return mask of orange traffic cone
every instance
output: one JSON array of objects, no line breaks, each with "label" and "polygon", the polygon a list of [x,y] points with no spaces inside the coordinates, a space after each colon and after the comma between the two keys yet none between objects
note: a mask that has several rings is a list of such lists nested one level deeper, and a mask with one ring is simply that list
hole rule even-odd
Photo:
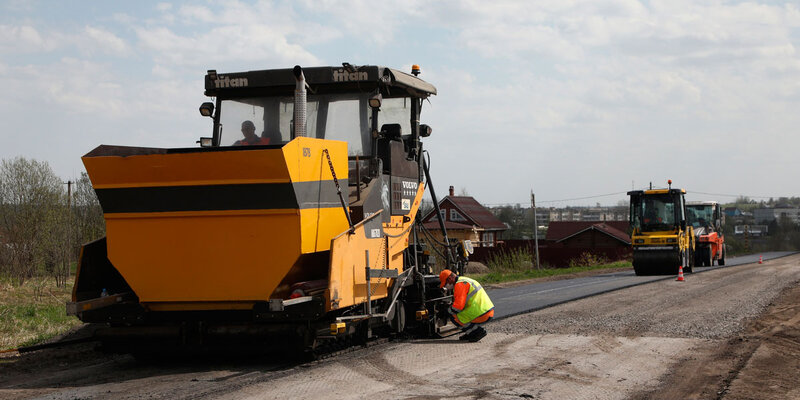
[{"label": "orange traffic cone", "polygon": [[679,269],[678,274],[677,281],[682,282],[684,281],[684,277],[682,265],[678,267],[680,268]]},{"label": "orange traffic cone", "polygon": [[760,254],[759,259],[758,263],[760,264],[763,264],[763,255],[761,255]]}]

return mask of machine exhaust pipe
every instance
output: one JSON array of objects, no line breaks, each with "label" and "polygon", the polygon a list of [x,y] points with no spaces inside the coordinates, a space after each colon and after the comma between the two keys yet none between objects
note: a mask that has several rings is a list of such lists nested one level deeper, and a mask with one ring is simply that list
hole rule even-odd
[{"label": "machine exhaust pipe", "polygon": [[306,110],[307,100],[306,81],[302,69],[298,64],[293,68],[293,72],[296,78],[296,85],[294,97],[294,138],[307,136],[306,131]]}]

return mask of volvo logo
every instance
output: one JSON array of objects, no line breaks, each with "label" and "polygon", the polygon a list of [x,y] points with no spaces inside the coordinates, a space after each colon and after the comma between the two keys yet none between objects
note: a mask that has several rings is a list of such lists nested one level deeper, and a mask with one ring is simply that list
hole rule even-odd
[{"label": "volvo logo", "polygon": [[417,189],[418,185],[418,183],[417,182],[409,181],[402,181],[402,185],[404,189]]}]

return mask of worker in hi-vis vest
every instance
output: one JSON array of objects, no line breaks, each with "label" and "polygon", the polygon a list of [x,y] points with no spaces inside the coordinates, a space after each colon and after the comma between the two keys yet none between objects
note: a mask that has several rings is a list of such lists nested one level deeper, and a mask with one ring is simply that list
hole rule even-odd
[{"label": "worker in hi-vis vest", "polygon": [[491,320],[494,314],[494,305],[485,291],[479,283],[473,279],[465,277],[461,277],[446,268],[440,274],[440,287],[445,288],[453,293],[453,302],[449,310],[451,321],[462,328],[463,334],[458,339],[477,342],[487,335],[486,330],[479,325]]}]

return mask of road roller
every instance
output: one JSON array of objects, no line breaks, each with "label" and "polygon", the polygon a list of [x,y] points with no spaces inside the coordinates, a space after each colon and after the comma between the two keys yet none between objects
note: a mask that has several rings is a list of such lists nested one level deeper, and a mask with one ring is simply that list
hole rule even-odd
[{"label": "road roller", "polygon": [[681,266],[687,272],[692,272],[694,260],[695,237],[692,226],[688,224],[684,189],[672,188],[672,181],[668,179],[668,188],[656,189],[640,190],[629,191],[630,205],[631,240],[633,252],[633,265],[636,275],[667,274],[677,274]]},{"label": "road roller", "polygon": [[[309,353],[344,343],[363,343],[376,336],[434,335],[441,324],[436,316],[449,302],[428,262],[431,250],[418,241],[418,218],[424,192],[429,189],[437,207],[422,141],[433,133],[431,127],[419,122],[424,102],[437,93],[435,86],[421,79],[417,65],[408,73],[387,67],[344,63],[340,66],[275,69],[226,73],[209,70],[205,76],[205,95],[211,99],[200,106],[200,118],[209,118],[212,132],[189,147],[162,148],[101,145],[81,157],[106,218],[106,237],[82,246],[71,302],[67,303],[67,312],[85,322],[100,323],[95,335],[106,348],[132,352],[164,345],[172,347],[241,343],[253,349],[265,347],[290,348]],[[447,244],[445,261],[456,260],[458,246]]]},{"label": "road roller", "polygon": [[719,266],[725,265],[725,243],[722,228],[725,219],[721,209],[720,203],[715,201],[696,201],[687,203],[687,212],[688,222],[693,228],[695,236],[695,265],[706,266],[713,266],[715,260]]}]

